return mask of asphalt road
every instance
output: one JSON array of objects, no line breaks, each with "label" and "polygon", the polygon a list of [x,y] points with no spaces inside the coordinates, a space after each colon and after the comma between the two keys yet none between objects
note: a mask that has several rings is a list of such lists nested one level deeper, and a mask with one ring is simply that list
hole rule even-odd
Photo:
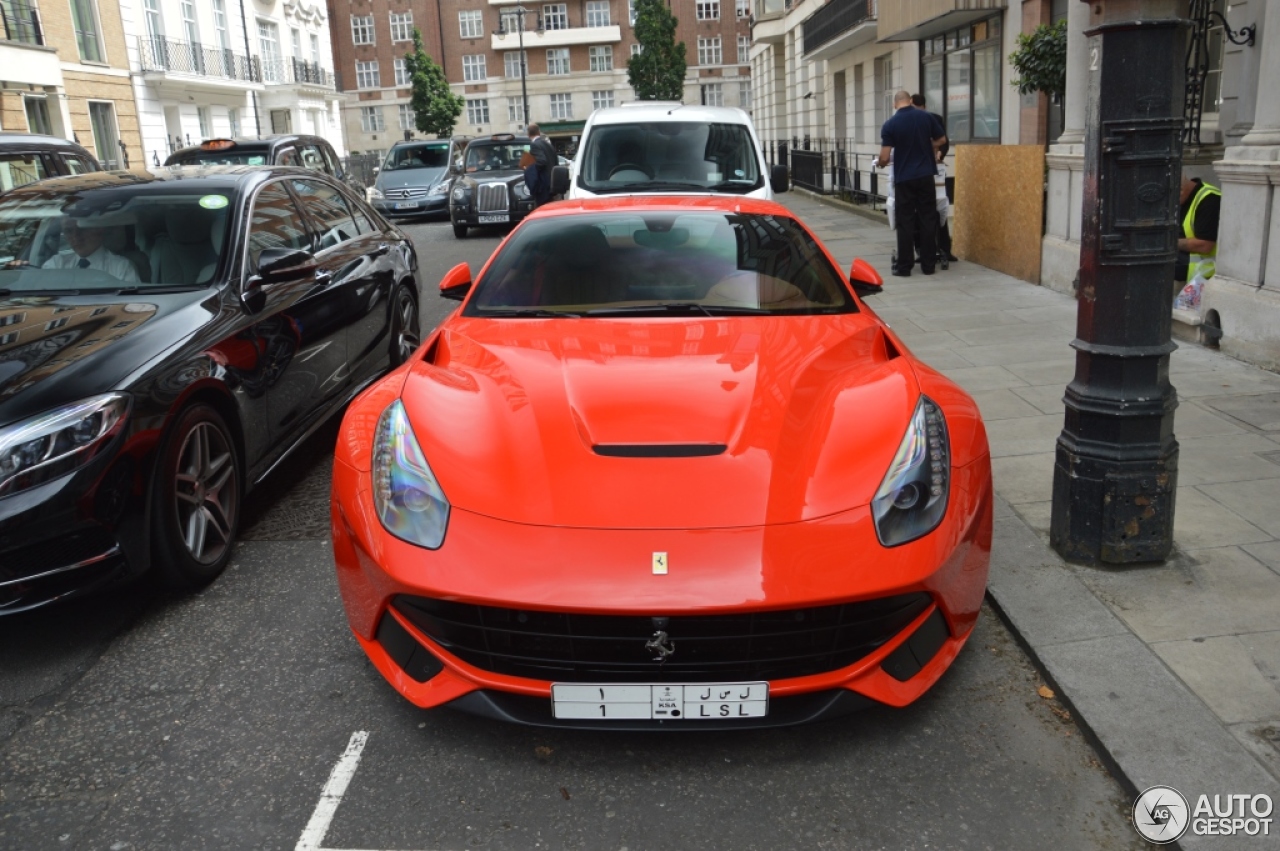
[{"label": "asphalt road", "polygon": [[[1128,821],[1129,798],[1103,768],[1065,709],[1039,692],[1042,680],[989,608],[959,661],[930,694],[905,711],[873,710],[818,726],[735,734],[583,734],[506,726],[445,710],[424,713],[398,698],[366,661],[347,629],[337,594],[327,536],[328,453],[337,425],[316,435],[246,506],[244,539],[226,576],[199,595],[165,598],[130,588],[75,604],[0,620],[0,849],[301,849],[603,849],[1142,848]],[[476,273],[503,233],[482,231],[456,241],[446,222],[407,225],[420,250],[425,328],[434,325],[456,305],[433,294],[442,272],[465,260]]]}]

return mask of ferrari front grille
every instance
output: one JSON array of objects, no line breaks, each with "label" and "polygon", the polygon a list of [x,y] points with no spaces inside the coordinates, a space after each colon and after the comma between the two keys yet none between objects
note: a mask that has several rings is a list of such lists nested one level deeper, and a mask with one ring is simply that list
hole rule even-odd
[{"label": "ferrari front grille", "polygon": [[509,208],[508,186],[504,183],[484,183],[477,186],[477,213],[507,212]]},{"label": "ferrari front grille", "polygon": [[[392,605],[412,624],[463,662],[493,673],[560,682],[718,682],[775,680],[819,674],[844,668],[861,660],[901,632],[932,604],[928,593],[913,593],[853,603],[786,610],[715,615],[644,616],[583,614],[489,607],[407,595],[396,596]],[[646,648],[659,629],[666,634],[667,655]]]}]

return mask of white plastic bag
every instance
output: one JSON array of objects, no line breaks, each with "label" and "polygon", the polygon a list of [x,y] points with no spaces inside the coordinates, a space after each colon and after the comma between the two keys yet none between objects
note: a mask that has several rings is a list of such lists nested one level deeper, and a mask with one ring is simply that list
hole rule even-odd
[{"label": "white plastic bag", "polygon": [[1201,272],[1197,271],[1196,275],[1184,286],[1175,299],[1174,304],[1175,309],[1193,310],[1198,308],[1201,302],[1203,287],[1205,283],[1205,279]]}]

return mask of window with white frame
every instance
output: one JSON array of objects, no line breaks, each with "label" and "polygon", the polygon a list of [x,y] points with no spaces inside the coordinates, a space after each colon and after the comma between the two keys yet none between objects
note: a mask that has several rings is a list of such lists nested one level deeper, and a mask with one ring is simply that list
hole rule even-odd
[{"label": "window with white frame", "polygon": [[400,104],[398,107],[399,126],[401,130],[411,130],[416,129],[415,120],[415,114],[410,104]]},{"label": "window with white frame", "polygon": [[566,75],[570,73],[570,52],[568,48],[547,49],[547,75]]},{"label": "window with white frame", "polygon": [[375,35],[374,18],[372,15],[364,16],[357,16],[353,15],[351,18],[352,38],[354,44],[358,45],[365,44],[373,44],[375,40]]},{"label": "window with white frame", "polygon": [[519,78],[521,75],[521,67],[522,57],[527,68],[527,51],[523,52],[517,51],[509,51],[504,53],[504,76],[507,78]]},{"label": "window with white frame", "polygon": [[522,100],[518,98],[512,98],[508,100],[508,114],[509,122],[516,124],[523,124],[525,120]]},{"label": "window with white frame", "polygon": [[310,36],[310,49],[312,61],[318,65],[321,61],[321,57],[319,36],[313,32]]},{"label": "window with white frame", "polygon": [[406,60],[403,58],[394,59],[394,74],[395,86],[400,87],[410,86],[411,82]]},{"label": "window with white frame", "polygon": [[720,5],[719,0],[697,0],[696,5],[696,16],[697,20],[716,20],[720,18]]},{"label": "window with white frame", "polygon": [[466,102],[466,107],[469,124],[478,125],[484,125],[489,123],[489,105],[487,99],[468,99]]},{"label": "window with white frame", "polygon": [[737,41],[737,64],[749,64],[750,60],[749,56],[750,52],[750,36],[744,35],[739,35]]},{"label": "window with white frame", "polygon": [[613,71],[613,60],[612,47],[607,45],[605,46],[593,46],[589,48],[589,70],[593,72]]},{"label": "window with white frame", "polygon": [[749,80],[739,82],[739,105],[744,110],[750,110],[752,107],[751,82]]},{"label": "window with white frame", "polygon": [[561,30],[569,28],[567,12],[567,4],[548,4],[543,6],[543,25],[545,30]]},{"label": "window with white frame", "polygon": [[703,84],[701,87],[701,101],[702,105],[711,106],[723,106],[723,89],[722,84],[718,83],[712,84]]},{"label": "window with white frame", "polygon": [[207,139],[212,136],[211,127],[211,123],[210,108],[206,106],[197,107],[197,114],[199,131],[202,139]]},{"label": "window with white frame", "polygon": [[609,0],[588,0],[586,7],[586,25],[589,27],[602,27],[610,25],[610,19]]},{"label": "window with white frame", "polygon": [[483,31],[482,12],[479,10],[464,10],[459,12],[460,32],[460,36],[465,39],[478,38],[482,36]]},{"label": "window with white frame", "polygon": [[291,37],[292,55],[295,60],[302,61],[305,59],[302,49],[301,31],[296,28],[291,28]]},{"label": "window with white frame", "polygon": [[277,25],[270,21],[258,20],[258,27],[262,65],[264,79],[268,82],[283,82],[283,67],[280,50]]},{"label": "window with white frame", "polygon": [[722,61],[721,40],[719,36],[709,38],[699,37],[697,42],[698,56],[698,64],[703,66],[712,65],[720,65]]},{"label": "window with white frame", "polygon": [[390,12],[390,23],[391,37],[393,42],[404,41],[412,41],[413,19],[411,10],[403,13]]},{"label": "window with white frame", "polygon": [[640,43],[632,43],[630,46],[630,55],[634,57],[639,55],[642,53],[643,47]]},{"label": "window with white frame", "polygon": [[385,130],[385,125],[383,120],[382,107],[378,106],[366,106],[361,108],[361,128],[363,132],[379,132]]},{"label": "window with white frame", "polygon": [[464,81],[470,82],[479,81],[484,81],[487,77],[486,64],[486,58],[485,54],[478,54],[474,55],[465,55],[462,57],[463,61]]},{"label": "window with white frame", "polygon": [[[121,167],[119,143],[120,138],[116,121],[114,103],[107,101],[87,101],[95,151],[100,162],[104,168],[109,170]],[[201,131],[203,139],[212,135],[205,130],[209,122],[209,107],[200,107],[203,124]]]},{"label": "window with white frame", "polygon": [[71,0],[72,23],[81,60],[91,62],[104,62],[104,54],[96,9],[92,0]]},{"label": "window with white frame", "polygon": [[356,61],[356,69],[357,89],[367,89],[376,88],[380,85],[378,62],[375,60],[371,61]]},{"label": "window with white frame", "polygon": [[215,28],[215,34],[217,46],[220,50],[230,50],[230,41],[225,8],[225,0],[212,0],[212,6]]},{"label": "window with white frame", "polygon": [[[180,7],[183,24],[183,30],[188,43],[195,45],[200,43],[199,29],[196,14],[195,3],[191,0],[182,0]],[[73,9],[75,5],[73,2]]]},{"label": "window with white frame", "polygon": [[239,108],[232,107],[228,109],[229,135],[233,137],[241,135],[241,125]]},{"label": "window with white frame", "polygon": [[572,118],[572,93],[557,93],[549,95],[550,101],[550,115],[553,120],[567,120]]},{"label": "window with white frame", "polygon": [[615,106],[614,93],[611,89],[606,91],[592,91],[592,102],[593,110],[608,108]]},{"label": "window with white frame", "polygon": [[746,18],[750,16],[750,0],[735,0],[736,18],[741,19]]}]

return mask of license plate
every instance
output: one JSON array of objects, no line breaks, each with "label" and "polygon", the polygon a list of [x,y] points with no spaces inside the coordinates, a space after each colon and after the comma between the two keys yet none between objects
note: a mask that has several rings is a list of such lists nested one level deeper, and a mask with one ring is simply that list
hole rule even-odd
[{"label": "license plate", "polygon": [[478,220],[479,224],[484,224],[505,223],[509,222],[509,214],[495,214],[491,215],[479,215]]},{"label": "license plate", "polygon": [[394,209],[414,209],[418,208],[419,204],[417,201],[407,201],[403,202],[398,202],[394,204]]},{"label": "license plate", "polygon": [[680,684],[552,684],[553,717],[562,719],[722,720],[765,717],[768,710],[768,684],[764,682],[744,683]]}]

